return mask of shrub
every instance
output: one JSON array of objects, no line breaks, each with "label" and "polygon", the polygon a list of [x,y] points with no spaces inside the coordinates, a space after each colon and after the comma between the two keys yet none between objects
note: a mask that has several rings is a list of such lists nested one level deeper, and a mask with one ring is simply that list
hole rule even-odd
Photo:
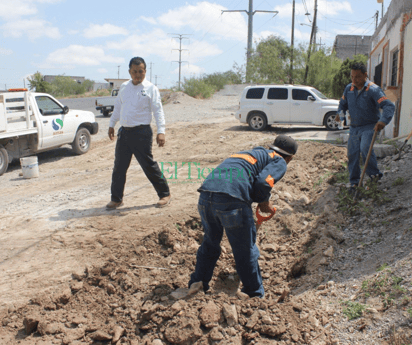
[{"label": "shrub", "polygon": [[211,97],[216,90],[216,87],[210,84],[206,83],[203,79],[198,79],[194,78],[186,79],[185,77],[182,87],[184,92],[190,96],[197,98],[207,98]]}]

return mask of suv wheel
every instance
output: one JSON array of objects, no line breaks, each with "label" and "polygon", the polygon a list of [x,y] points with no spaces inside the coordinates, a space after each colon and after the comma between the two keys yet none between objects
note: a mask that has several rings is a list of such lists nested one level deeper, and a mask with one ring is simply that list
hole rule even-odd
[{"label": "suv wheel", "polygon": [[252,113],[254,114],[251,114],[248,121],[249,127],[253,130],[258,131],[262,131],[266,128],[267,124],[267,120],[265,115],[257,113]]},{"label": "suv wheel", "polygon": [[335,119],[335,118],[337,114],[336,112],[331,112],[333,113],[329,113],[325,116],[324,123],[325,127],[329,130],[338,130],[338,123]]}]

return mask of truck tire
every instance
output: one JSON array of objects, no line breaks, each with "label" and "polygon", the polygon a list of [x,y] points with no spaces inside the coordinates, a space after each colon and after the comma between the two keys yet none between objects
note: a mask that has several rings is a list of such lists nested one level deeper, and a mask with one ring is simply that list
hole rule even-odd
[{"label": "truck tire", "polygon": [[267,120],[265,115],[260,113],[252,113],[249,117],[248,123],[250,128],[253,130],[258,131],[263,131],[267,126]]},{"label": "truck tire", "polygon": [[325,115],[324,122],[325,127],[329,130],[334,130],[332,131],[338,130],[338,122],[335,121],[335,118],[337,114],[337,112],[330,112]]},{"label": "truck tire", "polygon": [[0,176],[4,174],[8,168],[9,160],[8,154],[6,149],[2,147],[0,147]]},{"label": "truck tire", "polygon": [[75,139],[72,144],[72,148],[75,153],[79,155],[87,153],[89,151],[91,144],[91,136],[89,131],[85,128],[81,128],[77,131]]},{"label": "truck tire", "polygon": [[103,112],[103,116],[106,117],[108,117],[110,113],[110,111],[108,110],[104,110]]}]

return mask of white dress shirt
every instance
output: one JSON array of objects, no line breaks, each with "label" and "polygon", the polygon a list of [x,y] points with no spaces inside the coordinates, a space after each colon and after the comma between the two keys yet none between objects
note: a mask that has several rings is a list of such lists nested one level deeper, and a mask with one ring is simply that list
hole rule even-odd
[{"label": "white dress shirt", "polygon": [[130,80],[122,84],[115,102],[114,109],[110,119],[109,126],[114,127],[119,120],[120,126],[127,127],[133,127],[141,125],[150,125],[152,119],[152,115],[154,115],[156,121],[158,134],[165,133],[165,118],[161,101],[160,93],[157,87],[150,82],[144,79],[142,83],[136,85]]}]

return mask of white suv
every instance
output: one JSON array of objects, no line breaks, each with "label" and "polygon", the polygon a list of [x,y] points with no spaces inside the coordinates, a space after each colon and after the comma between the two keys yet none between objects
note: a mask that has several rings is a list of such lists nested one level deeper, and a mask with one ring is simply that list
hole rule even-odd
[{"label": "white suv", "polygon": [[325,126],[330,130],[338,130],[338,124],[335,120],[339,104],[338,100],[329,99],[316,89],[308,86],[292,85],[259,85],[246,87],[242,93],[239,105],[239,109],[234,116],[244,123],[248,123],[251,129],[258,131],[264,130],[266,126],[274,123],[283,124],[307,124]]}]

